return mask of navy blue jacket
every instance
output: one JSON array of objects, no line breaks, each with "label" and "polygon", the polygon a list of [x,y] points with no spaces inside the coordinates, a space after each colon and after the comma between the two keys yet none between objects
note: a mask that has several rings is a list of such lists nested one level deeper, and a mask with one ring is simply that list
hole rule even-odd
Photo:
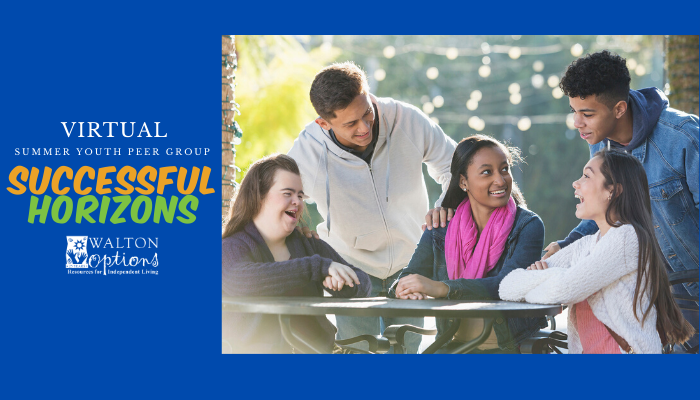
[{"label": "navy blue jacket", "polygon": [[[329,291],[333,297],[367,297],[371,290],[371,282],[367,274],[344,261],[327,243],[318,239],[308,239],[296,230],[285,240],[291,256],[289,261],[276,261],[255,225],[251,222],[241,231],[222,240],[222,296],[290,296],[323,297],[323,281],[328,274],[328,269],[333,261],[350,266],[356,273],[361,283],[353,287],[345,286],[339,292]],[[236,313],[227,312],[222,315],[222,338],[225,344],[230,345],[229,351],[236,353],[288,353],[292,350],[282,336],[277,315]],[[293,328],[308,338],[314,337],[319,341],[319,345],[331,351],[336,329],[325,316],[297,316],[292,321]]]}]

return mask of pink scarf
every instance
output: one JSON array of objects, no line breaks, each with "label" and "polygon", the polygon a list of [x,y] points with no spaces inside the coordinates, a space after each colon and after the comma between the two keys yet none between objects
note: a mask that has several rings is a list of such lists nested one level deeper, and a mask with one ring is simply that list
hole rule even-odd
[{"label": "pink scarf", "polygon": [[448,276],[450,280],[459,278],[472,279],[482,279],[495,266],[504,250],[505,244],[514,223],[516,210],[516,204],[511,196],[506,206],[495,209],[491,215],[477,242],[478,229],[472,215],[469,199],[465,199],[458,207],[448,227],[445,240],[445,251]]}]

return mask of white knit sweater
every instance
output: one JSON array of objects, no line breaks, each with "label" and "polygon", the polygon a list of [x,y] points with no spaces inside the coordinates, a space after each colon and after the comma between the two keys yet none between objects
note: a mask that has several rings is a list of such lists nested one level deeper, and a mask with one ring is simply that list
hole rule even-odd
[{"label": "white knit sweater", "polygon": [[549,268],[545,270],[528,271],[524,269],[515,269],[502,280],[499,289],[499,296],[504,300],[549,304],[569,304],[568,331],[570,353],[583,353],[577,329],[575,304],[587,299],[596,318],[626,340],[636,353],[661,353],[662,346],[656,327],[656,311],[653,307],[644,323],[640,323],[643,313],[649,305],[649,294],[645,293],[640,297],[637,309],[638,321],[633,312],[633,302],[637,276],[638,260],[638,238],[632,225],[624,225],[618,228],[611,228],[601,239],[599,233],[581,238],[546,260]]}]

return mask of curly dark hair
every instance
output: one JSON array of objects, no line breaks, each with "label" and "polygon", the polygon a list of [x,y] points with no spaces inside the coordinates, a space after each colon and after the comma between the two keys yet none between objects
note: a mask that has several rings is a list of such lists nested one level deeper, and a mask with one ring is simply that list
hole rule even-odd
[{"label": "curly dark hair", "polygon": [[311,86],[310,93],[310,99],[313,106],[319,116],[328,121],[336,117],[335,111],[345,109],[358,95],[369,93],[369,86],[364,71],[352,61],[341,63],[336,63],[324,68],[317,73]]},{"label": "curly dark hair", "polygon": [[628,101],[630,78],[629,70],[626,65],[626,60],[620,56],[607,50],[587,55],[572,62],[568,67],[559,85],[564,94],[570,97],[579,97],[583,99],[591,95],[596,95],[598,101],[604,104],[611,109],[620,101]]}]

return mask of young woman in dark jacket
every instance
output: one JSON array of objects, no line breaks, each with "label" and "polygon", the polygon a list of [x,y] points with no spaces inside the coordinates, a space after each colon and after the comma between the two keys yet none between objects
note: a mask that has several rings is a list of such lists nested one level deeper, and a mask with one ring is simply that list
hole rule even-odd
[{"label": "young woman in dark jacket", "polygon": [[[477,135],[462,140],[456,148],[451,165],[452,178],[442,204],[443,208],[451,208],[456,212],[446,227],[425,230],[410,262],[402,272],[390,295],[403,299],[423,300],[427,297],[470,300],[497,300],[500,281],[511,271],[517,268],[525,268],[540,258],[544,240],[544,225],[536,214],[526,209],[526,204],[510,173],[513,161],[519,154],[518,149],[508,148],[489,136]],[[547,324],[545,318],[496,318],[490,338],[472,352],[484,353],[518,352],[517,344]],[[477,337],[483,328],[483,321],[479,319],[437,319],[438,334],[436,341],[440,340],[454,323],[460,323],[459,328],[443,349],[456,347]]]},{"label": "young woman in dark jacket", "polygon": [[[365,297],[370,293],[371,285],[368,275],[344,261],[329,245],[319,239],[307,238],[295,229],[303,213],[304,195],[300,174],[296,162],[286,155],[278,154],[261,159],[252,165],[243,180],[233,202],[231,213],[222,236],[222,296],[323,296],[324,287],[335,297]],[[222,352],[243,353],[288,353],[293,350],[282,337],[278,320],[276,315],[233,313],[225,312],[222,317]],[[304,331],[305,337],[315,337],[316,345],[332,350],[336,328],[323,316],[297,316],[292,321],[293,328]]]}]

